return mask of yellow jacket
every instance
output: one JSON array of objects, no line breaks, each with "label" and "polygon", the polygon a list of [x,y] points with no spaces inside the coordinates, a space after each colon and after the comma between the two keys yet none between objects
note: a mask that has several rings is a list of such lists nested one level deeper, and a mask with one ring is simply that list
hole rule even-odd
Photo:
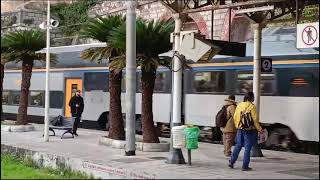
[{"label": "yellow jacket", "polygon": [[251,111],[251,115],[253,119],[255,128],[257,131],[261,131],[262,128],[261,127],[259,123],[259,119],[257,115],[256,107],[253,103],[249,102],[243,102],[239,103],[235,111],[234,116],[234,123],[236,128],[240,128],[238,127],[239,125],[241,112],[247,110],[247,111]]}]

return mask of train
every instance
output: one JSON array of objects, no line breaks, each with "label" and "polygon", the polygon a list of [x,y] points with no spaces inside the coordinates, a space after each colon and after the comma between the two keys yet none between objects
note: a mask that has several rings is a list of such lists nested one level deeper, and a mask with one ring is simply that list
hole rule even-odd
[{"label": "train", "polygon": [[[272,58],[272,72],[261,73],[261,79],[260,122],[268,131],[270,141],[265,143],[265,148],[288,148],[294,151],[319,154],[319,49],[296,49],[295,44],[295,28],[267,28],[263,30],[262,49],[262,56]],[[219,140],[219,128],[215,128],[215,116],[222,106],[228,94],[236,94],[236,102],[241,102],[245,92],[252,91],[253,81],[253,42],[249,40],[246,44],[246,57],[236,57],[217,55],[208,62],[191,64],[192,69],[184,69],[183,76],[182,118],[183,124],[191,124],[199,126],[203,134],[203,138],[213,142]],[[107,61],[98,64],[80,59],[80,54],[82,50],[89,47],[88,45],[76,45],[68,47],[52,47],[52,51],[57,53],[58,63],[53,65],[50,70],[50,116],[62,115],[70,118],[69,100],[77,89],[81,90],[85,103],[81,127],[86,128],[99,128],[97,121],[103,115],[108,115],[109,109],[108,75],[109,71]],[[155,125],[163,131],[170,128],[171,112],[172,71],[164,67],[158,67],[153,97],[153,112]],[[4,83],[2,97],[3,112],[7,119],[14,119],[18,111],[21,79],[21,64],[10,64],[5,65]],[[45,74],[45,63],[35,63],[31,81],[28,112],[31,120],[43,123],[44,116]],[[137,68],[136,119],[136,125],[137,131],[141,131],[141,99],[140,80],[141,72]],[[122,113],[126,112],[125,101],[125,71],[123,73],[121,101],[122,105]],[[172,52],[167,52],[161,56],[172,56]]]}]

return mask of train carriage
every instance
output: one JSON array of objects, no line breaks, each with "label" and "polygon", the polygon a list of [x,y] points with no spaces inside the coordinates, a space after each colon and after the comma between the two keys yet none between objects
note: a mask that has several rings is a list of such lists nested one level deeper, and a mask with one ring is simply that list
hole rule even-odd
[{"label": "train carriage", "polygon": [[[300,141],[315,143],[318,148],[319,137],[319,49],[295,49],[295,28],[272,28],[264,30],[262,44],[262,56],[273,58],[273,71],[269,73],[261,73],[261,98],[260,113],[261,121],[265,127],[275,124],[279,124],[289,128]],[[183,80],[183,100],[182,105],[184,124],[193,124],[203,127],[215,128],[215,115],[221,107],[224,99],[230,94],[235,94],[237,102],[242,101],[244,93],[252,89],[253,77],[253,41],[248,41],[246,57],[241,58],[237,57],[215,56],[209,63],[196,63],[191,65],[193,69],[184,71]],[[60,47],[60,53],[58,53],[58,63],[52,66],[50,73],[50,117],[59,115],[70,116],[69,108],[67,104],[76,89],[82,90],[85,104],[82,127],[91,128],[98,128],[97,121],[103,112],[109,112],[108,72],[108,63],[96,64],[80,59],[80,51],[87,47],[80,45],[69,48]],[[155,84],[153,107],[154,121],[159,125],[166,125],[170,124],[172,75],[170,69],[159,67]],[[21,78],[20,64],[7,64],[5,70],[4,87],[2,100],[4,116],[13,120],[18,110]],[[43,122],[44,111],[45,65],[38,62],[34,68],[31,80],[28,113],[31,119]],[[137,76],[136,112],[137,116],[137,129],[141,131],[141,106],[140,73],[138,68]],[[125,79],[122,83],[122,112],[125,113]],[[169,51],[162,56],[170,55]]]}]

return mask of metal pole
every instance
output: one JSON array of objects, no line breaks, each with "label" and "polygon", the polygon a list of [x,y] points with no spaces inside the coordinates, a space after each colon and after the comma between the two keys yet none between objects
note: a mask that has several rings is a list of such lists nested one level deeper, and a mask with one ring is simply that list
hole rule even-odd
[{"label": "metal pole", "polygon": [[[295,16],[296,20],[295,18],[296,32],[296,37],[298,35],[297,31],[297,27],[299,19],[299,7],[298,0],[296,0],[296,18]],[[297,37],[296,39],[296,47],[297,45]]]},{"label": "metal pole", "polygon": [[136,8],[137,4],[136,1],[127,1],[126,28],[126,83],[126,137],[125,156],[134,156],[135,154],[135,108],[136,82]]},{"label": "metal pole", "polygon": [[[254,27],[254,60],[253,79],[253,91],[255,98],[255,103],[257,110],[258,117],[260,120],[260,96],[261,88],[260,90],[261,68],[260,70],[261,64],[261,42],[262,28],[262,24],[255,24]],[[259,144],[256,145],[252,147],[251,156],[254,157],[263,157],[263,155],[260,146],[259,148]]]},{"label": "metal pole", "polygon": [[[173,85],[173,126],[176,126],[181,124],[181,104],[182,84],[182,69],[181,67],[182,65],[178,57],[175,56],[174,59],[174,69],[173,76],[174,81]],[[182,22],[179,14],[174,14],[175,24],[175,29],[174,33],[175,37],[175,51],[178,51],[180,47],[180,31],[182,24]]]},{"label": "metal pole", "polygon": [[296,0],[296,18],[295,23],[297,26],[299,19],[299,7],[298,0]]},{"label": "metal pole", "polygon": [[228,27],[228,40],[230,43],[231,39],[231,8],[229,8],[229,14]]},{"label": "metal pole", "polygon": [[49,92],[49,78],[50,60],[50,56],[49,52],[50,44],[50,0],[48,0],[47,3],[47,14],[46,37],[46,73],[45,92],[45,114],[44,125],[45,123],[44,132],[44,141],[47,142],[49,141],[49,103],[50,105],[49,100],[50,95]]},{"label": "metal pole", "polygon": [[191,166],[191,149],[188,149],[188,165]]},{"label": "metal pole", "polygon": [[[171,132],[172,134],[172,127],[177,126],[181,125],[181,107],[182,85],[182,64],[179,59],[178,57],[174,56],[173,75],[173,97],[172,102],[173,110]],[[180,33],[182,24],[181,15],[179,14],[174,14],[173,17],[175,21],[174,40],[174,51],[178,51],[180,46]],[[169,157],[168,157],[166,162],[170,164],[185,164],[185,162],[181,149],[170,148],[174,151],[170,151]],[[171,145],[172,147],[172,142]]]},{"label": "metal pole", "polygon": [[257,108],[258,117],[259,117],[260,103],[260,79],[261,69],[260,71],[261,63],[261,31],[262,29],[260,24],[255,24],[254,35],[254,60],[253,79],[253,92],[255,96],[255,104]]}]

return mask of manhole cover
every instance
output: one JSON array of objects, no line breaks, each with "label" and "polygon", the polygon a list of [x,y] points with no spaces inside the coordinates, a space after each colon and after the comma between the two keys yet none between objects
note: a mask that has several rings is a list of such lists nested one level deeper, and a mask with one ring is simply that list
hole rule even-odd
[{"label": "manhole cover", "polygon": [[149,157],[149,159],[160,160],[165,160],[167,158],[163,157]]},{"label": "manhole cover", "polygon": [[112,161],[120,162],[129,163],[133,163],[142,162],[151,161],[151,160],[139,158],[129,158],[125,159],[113,159]]}]

